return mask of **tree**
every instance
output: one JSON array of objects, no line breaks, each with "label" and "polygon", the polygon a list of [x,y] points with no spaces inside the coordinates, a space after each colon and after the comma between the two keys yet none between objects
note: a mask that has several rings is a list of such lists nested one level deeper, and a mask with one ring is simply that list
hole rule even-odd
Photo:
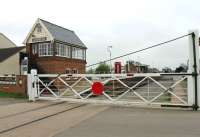
[{"label": "tree", "polygon": [[187,65],[186,65],[182,63],[181,65],[180,63],[180,66],[176,68],[175,72],[179,73],[182,72],[187,72],[188,68]]},{"label": "tree", "polygon": [[175,72],[180,73],[181,72],[185,72],[183,67],[181,66],[180,66],[176,68]]},{"label": "tree", "polygon": [[94,70],[92,68],[90,69],[85,73],[90,74],[94,74]]},{"label": "tree", "polygon": [[104,63],[100,64],[99,63],[99,67],[98,65],[95,71],[95,73],[99,73],[97,74],[102,73],[110,73],[110,66]]}]

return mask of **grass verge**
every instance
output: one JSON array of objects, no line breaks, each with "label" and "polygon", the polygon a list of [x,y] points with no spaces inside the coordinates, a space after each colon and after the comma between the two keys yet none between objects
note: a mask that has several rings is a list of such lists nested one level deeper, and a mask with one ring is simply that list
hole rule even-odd
[{"label": "grass verge", "polygon": [[0,98],[12,98],[25,99],[27,98],[27,96],[19,93],[9,93],[0,91]]}]

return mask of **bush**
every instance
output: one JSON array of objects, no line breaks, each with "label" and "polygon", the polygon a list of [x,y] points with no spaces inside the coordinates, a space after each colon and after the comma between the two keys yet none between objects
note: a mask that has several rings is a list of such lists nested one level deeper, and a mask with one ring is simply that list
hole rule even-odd
[{"label": "bush", "polygon": [[110,66],[104,63],[101,64],[96,68],[95,73],[99,74],[100,73],[110,73]]},{"label": "bush", "polygon": [[26,98],[27,98],[27,96],[23,94],[17,93],[12,93],[4,92],[0,91],[0,98],[23,98],[21,99]]}]

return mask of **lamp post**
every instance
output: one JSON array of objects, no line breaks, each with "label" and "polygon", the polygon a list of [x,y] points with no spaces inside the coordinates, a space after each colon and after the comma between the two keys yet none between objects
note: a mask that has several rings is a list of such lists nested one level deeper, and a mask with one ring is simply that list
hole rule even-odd
[{"label": "lamp post", "polygon": [[[112,55],[111,57],[111,52],[112,46],[108,46],[108,51],[110,55],[110,74],[112,74],[112,63],[111,59]],[[112,80],[112,95],[114,98],[114,88],[115,90],[114,84],[114,80]]]},{"label": "lamp post", "polygon": [[107,49],[110,55],[110,73],[112,73],[112,67],[111,56],[111,52],[112,46],[108,46],[108,49]]}]

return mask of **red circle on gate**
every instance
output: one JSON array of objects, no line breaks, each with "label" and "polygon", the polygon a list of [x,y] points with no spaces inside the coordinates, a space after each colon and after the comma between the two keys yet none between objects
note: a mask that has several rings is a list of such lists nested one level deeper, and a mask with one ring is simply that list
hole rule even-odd
[{"label": "red circle on gate", "polygon": [[103,91],[104,91],[104,87],[102,83],[100,82],[94,82],[92,86],[92,90],[93,94],[98,95],[102,95]]}]

